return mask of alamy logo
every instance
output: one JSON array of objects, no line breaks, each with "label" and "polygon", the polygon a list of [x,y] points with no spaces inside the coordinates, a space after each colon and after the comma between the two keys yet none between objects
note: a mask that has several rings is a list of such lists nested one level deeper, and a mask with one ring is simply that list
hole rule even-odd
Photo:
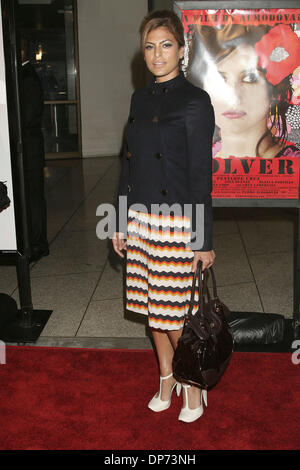
[{"label": "alamy logo", "polygon": [[2,341],[0,341],[0,364],[6,364],[6,346],[4,342]]},{"label": "alamy logo", "polygon": [[[197,204],[193,205],[188,203],[181,205],[175,203],[171,205],[164,203],[160,204],[151,204],[150,214],[161,214],[164,216],[169,216],[189,219],[190,223],[189,227],[182,226],[183,240],[186,234],[189,234],[190,240],[190,248],[193,250],[200,250],[204,242],[204,204]],[[96,229],[97,237],[102,240],[113,237],[113,235],[116,230],[116,211],[114,205],[109,203],[102,203],[97,208],[96,215],[102,218],[97,224]],[[119,203],[118,220],[119,232],[123,233],[125,239],[127,236],[127,219],[128,211],[127,196],[119,196]],[[145,213],[149,212],[146,206],[142,204],[136,203],[129,206],[132,211]],[[164,235],[167,236],[167,231],[164,227]],[[156,226],[149,228],[157,231]],[[193,225],[196,229],[193,230]]]},{"label": "alamy logo", "polygon": [[300,340],[294,340],[292,344],[292,349],[294,349],[298,347],[298,349],[292,353],[292,357],[291,359],[293,364],[296,365],[300,364]]}]

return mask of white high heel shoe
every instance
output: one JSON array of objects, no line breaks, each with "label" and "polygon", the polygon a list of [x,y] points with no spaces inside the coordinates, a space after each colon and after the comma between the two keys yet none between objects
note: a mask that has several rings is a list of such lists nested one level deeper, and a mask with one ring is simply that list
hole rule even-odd
[{"label": "white high heel shoe", "polygon": [[182,408],[180,413],[178,419],[179,420],[186,422],[192,422],[196,420],[201,417],[204,411],[203,402],[207,408],[207,391],[202,389],[200,391],[200,406],[194,409],[190,409],[189,407],[188,398],[188,393],[187,389],[191,387],[192,386],[188,385],[182,384],[185,394],[185,406],[183,407]]},{"label": "white high heel shoe", "polygon": [[160,376],[160,388],[158,397],[154,396],[150,401],[147,406],[153,411],[158,412],[168,409],[171,403],[171,399],[172,393],[175,387],[176,387],[176,392],[177,396],[179,396],[181,391],[181,383],[177,382],[173,385],[171,390],[170,393],[169,400],[161,400],[162,382],[164,380],[169,378],[173,376],[172,372],[170,375],[163,377]]}]

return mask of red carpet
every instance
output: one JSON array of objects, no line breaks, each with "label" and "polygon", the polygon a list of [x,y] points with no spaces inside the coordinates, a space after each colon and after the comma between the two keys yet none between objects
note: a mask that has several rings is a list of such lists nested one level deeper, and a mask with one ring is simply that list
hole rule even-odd
[{"label": "red carpet", "polygon": [[298,449],[300,444],[299,424],[300,384],[299,376],[300,366],[292,364],[290,353],[234,353],[231,363],[217,387],[208,393],[208,408],[199,420],[190,424],[177,421],[182,399],[174,394],[171,408],[156,414],[147,408],[147,403],[157,390],[159,381],[154,353],[150,350],[107,350],[8,346],[6,350],[6,364],[0,365],[1,394],[0,409],[1,422],[0,431],[0,450],[19,450],[70,450],[127,450],[144,449],[151,450],[242,449],[291,450]]}]

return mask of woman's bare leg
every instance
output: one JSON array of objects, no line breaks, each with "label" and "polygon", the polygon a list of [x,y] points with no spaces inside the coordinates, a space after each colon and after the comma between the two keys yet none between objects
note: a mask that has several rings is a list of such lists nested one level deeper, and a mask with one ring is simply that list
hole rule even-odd
[{"label": "woman's bare leg", "polygon": [[[189,408],[192,409],[196,408],[200,406],[200,389],[197,387],[191,386],[193,387],[188,388],[188,394]],[[168,331],[168,335],[171,342],[174,350],[177,348],[178,339],[179,339],[182,333],[182,329],[178,330]],[[183,406],[185,406],[185,393],[183,393]]]},{"label": "woman's bare leg", "polygon": [[177,347],[177,345],[178,341],[182,334],[182,328],[178,330],[167,330],[167,334],[171,343],[173,348],[173,353]]},{"label": "woman's bare leg", "polygon": [[[168,332],[156,329],[152,329],[152,334],[154,341],[158,358],[160,373],[161,376],[169,376],[172,372],[172,361],[174,353],[174,349],[167,333]],[[162,381],[162,393],[161,400],[168,400],[170,395],[170,391],[172,387],[176,380],[172,377]]]},{"label": "woman's bare leg", "polygon": [[[168,330],[164,331],[155,329],[152,329],[152,333],[157,353],[159,363],[160,375],[165,376],[172,374],[172,363],[174,352],[177,347],[178,341],[182,333],[182,329],[178,330]],[[200,404],[200,389],[196,387],[192,387],[188,389],[189,408],[193,409],[198,407]],[[170,395],[171,388],[176,380],[172,377],[162,382],[162,393],[161,400],[168,400]],[[183,394],[183,404],[185,407],[185,394]]]}]

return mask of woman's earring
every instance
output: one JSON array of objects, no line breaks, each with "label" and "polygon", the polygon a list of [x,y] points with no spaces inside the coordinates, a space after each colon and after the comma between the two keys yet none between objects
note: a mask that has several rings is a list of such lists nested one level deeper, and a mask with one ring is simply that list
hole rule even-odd
[{"label": "woman's earring", "polygon": [[[271,126],[270,131],[273,137],[275,137],[278,131],[276,124],[278,124],[278,105],[275,106],[275,112],[273,116],[272,116],[272,109],[272,105],[270,105],[269,120],[271,124]],[[273,121],[272,118],[272,117],[273,117]]]}]

